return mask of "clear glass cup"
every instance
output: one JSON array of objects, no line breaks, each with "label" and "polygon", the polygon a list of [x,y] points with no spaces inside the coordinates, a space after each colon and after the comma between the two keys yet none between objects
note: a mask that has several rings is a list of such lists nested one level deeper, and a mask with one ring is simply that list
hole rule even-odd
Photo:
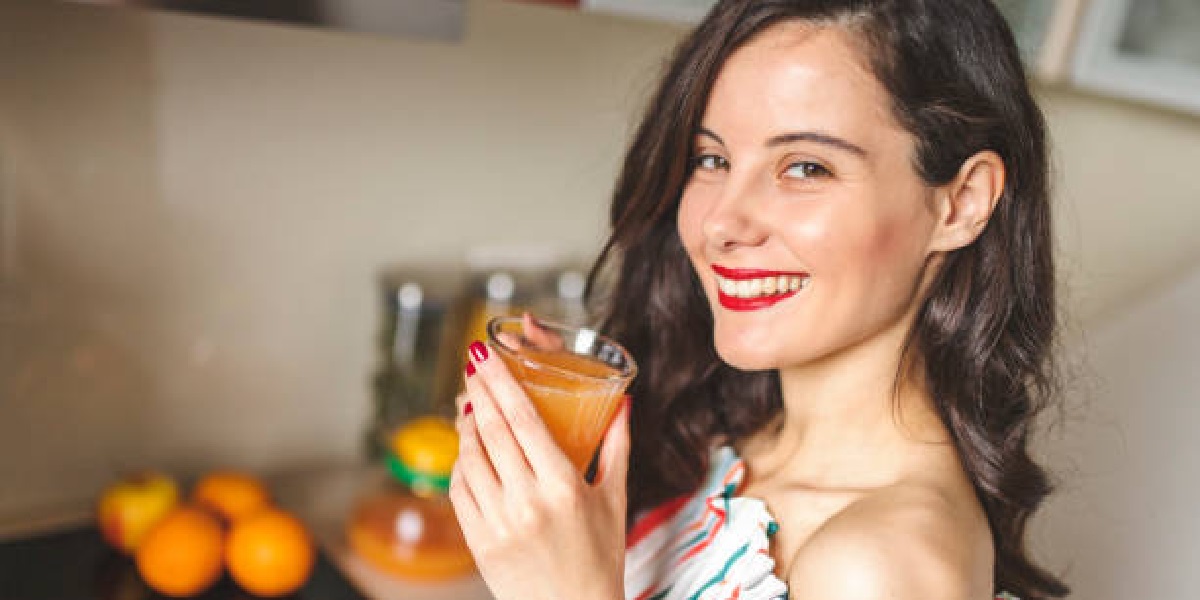
[{"label": "clear glass cup", "polygon": [[534,404],[554,439],[580,472],[585,472],[619,407],[623,393],[637,373],[637,366],[628,351],[614,341],[588,328],[572,327],[526,317],[497,317],[488,322],[487,343],[501,357]]}]

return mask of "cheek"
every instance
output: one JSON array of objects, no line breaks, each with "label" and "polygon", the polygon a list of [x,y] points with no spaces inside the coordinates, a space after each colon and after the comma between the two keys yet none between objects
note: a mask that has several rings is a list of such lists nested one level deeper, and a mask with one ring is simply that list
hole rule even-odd
[{"label": "cheek", "polygon": [[823,271],[827,274],[839,272],[853,256],[859,254],[863,239],[868,236],[869,230],[860,213],[840,210],[835,202],[808,205],[798,204],[774,220],[780,224],[781,236],[794,255],[802,261],[803,265],[818,274]]},{"label": "cheek", "polygon": [[842,279],[847,276],[860,277],[868,282],[881,283],[901,275],[907,278],[912,270],[912,264],[920,262],[920,241],[925,233],[925,224],[909,215],[893,214],[869,215],[860,210],[842,211],[832,209],[819,213],[809,213],[806,218],[793,220],[787,235],[796,254],[806,258],[818,275]]},{"label": "cheek", "polygon": [[870,264],[883,264],[894,260],[899,256],[906,254],[906,241],[911,239],[911,231],[902,226],[900,222],[890,221],[878,224],[872,233],[864,239],[861,251],[865,260]]},{"label": "cheek", "polygon": [[876,223],[860,238],[855,248],[844,257],[848,263],[847,267],[863,274],[870,287],[884,286],[894,289],[901,286],[905,291],[913,285],[923,263],[923,241],[926,237],[928,224],[917,219],[894,216]]}]

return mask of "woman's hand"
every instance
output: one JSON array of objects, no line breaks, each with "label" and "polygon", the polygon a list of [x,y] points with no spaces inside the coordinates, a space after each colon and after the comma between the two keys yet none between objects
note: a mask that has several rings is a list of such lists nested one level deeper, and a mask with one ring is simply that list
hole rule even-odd
[{"label": "woman's hand", "polygon": [[604,438],[595,483],[589,485],[555,443],[529,399],[498,357],[491,356],[484,343],[471,344],[466,387],[459,419],[460,453],[451,478],[450,497],[469,547],[490,590],[498,600],[581,599],[616,600],[624,597],[623,582],[625,542],[626,482],[629,448],[627,398]]}]

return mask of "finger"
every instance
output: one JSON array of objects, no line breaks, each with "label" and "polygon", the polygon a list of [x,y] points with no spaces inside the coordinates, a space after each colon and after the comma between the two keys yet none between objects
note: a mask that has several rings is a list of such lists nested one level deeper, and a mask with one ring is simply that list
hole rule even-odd
[{"label": "finger", "polygon": [[[511,434],[533,472],[537,477],[566,477],[576,473],[569,460],[554,441],[541,417],[523,389],[509,371],[503,360],[490,354],[494,353],[481,343],[472,343],[472,359],[477,369],[477,375],[471,378],[474,384],[482,386],[489,391],[488,397],[494,400],[496,408],[509,426]],[[481,406],[475,406],[476,413],[483,411]]]},{"label": "finger", "polygon": [[469,399],[465,391],[456,396],[455,401],[456,410],[455,417],[455,425],[456,429],[461,428],[461,421],[471,415],[473,411],[473,406]]},{"label": "finger", "polygon": [[465,535],[478,530],[476,526],[483,514],[473,493],[465,478],[463,471],[456,465],[451,474],[450,488],[448,495],[460,526]]},{"label": "finger", "polygon": [[[515,436],[508,418],[498,404],[499,400],[493,392],[483,381],[484,377],[478,371],[467,377],[466,388],[473,410],[474,421],[483,447],[500,481],[506,490],[517,492],[528,489],[533,479],[533,473],[521,445]],[[477,357],[485,355],[476,350],[473,343],[472,348],[472,365],[483,364],[476,361]]]},{"label": "finger", "polygon": [[617,413],[605,434],[598,462],[596,480],[599,486],[612,493],[625,493],[628,470],[630,446],[629,420],[631,409],[631,400],[629,395],[624,395]]},{"label": "finger", "polygon": [[481,443],[474,418],[467,416],[459,420],[459,452],[454,469],[460,476],[480,513],[484,515],[496,514],[495,504],[501,492],[500,482]]},{"label": "finger", "polygon": [[463,392],[458,394],[455,398],[456,415],[463,415],[465,412],[465,405],[469,403],[468,397],[465,392]]},{"label": "finger", "polygon": [[564,346],[562,338],[541,325],[529,312],[523,314],[522,321],[524,337],[530,341],[536,349],[550,351],[557,351],[562,350]]}]

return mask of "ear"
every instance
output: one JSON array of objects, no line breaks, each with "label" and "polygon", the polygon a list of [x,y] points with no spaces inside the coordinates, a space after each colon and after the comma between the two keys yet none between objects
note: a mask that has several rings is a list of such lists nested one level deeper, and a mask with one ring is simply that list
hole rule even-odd
[{"label": "ear", "polygon": [[1006,170],[1002,159],[995,151],[983,150],[968,158],[963,164],[954,180],[934,190],[934,198],[937,223],[930,241],[929,251],[951,251],[971,244],[982,232],[991,216],[1004,189],[1006,178]]}]

